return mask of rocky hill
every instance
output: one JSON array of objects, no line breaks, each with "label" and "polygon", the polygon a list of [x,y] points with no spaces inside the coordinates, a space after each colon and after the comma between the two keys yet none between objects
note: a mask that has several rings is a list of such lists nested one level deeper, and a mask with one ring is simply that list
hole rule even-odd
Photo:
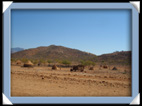
[{"label": "rocky hill", "polygon": [[97,60],[100,62],[105,62],[111,64],[125,64],[123,65],[131,64],[131,51],[120,51],[122,52],[117,52],[106,54],[101,55],[97,57]]},{"label": "rocky hill", "polygon": [[73,49],[61,46],[49,45],[51,46],[45,47],[36,47],[38,48],[28,49],[23,51],[17,52],[12,54],[12,58],[20,59],[24,58],[31,59],[48,59],[53,60],[57,59],[60,60],[64,60],[77,61],[82,59],[85,60],[89,59],[93,57],[96,57],[96,55],[89,53],[85,52],[75,49]]}]

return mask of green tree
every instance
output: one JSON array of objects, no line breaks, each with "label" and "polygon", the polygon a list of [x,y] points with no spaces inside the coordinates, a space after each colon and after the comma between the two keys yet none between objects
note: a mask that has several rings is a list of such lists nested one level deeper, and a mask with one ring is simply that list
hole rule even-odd
[{"label": "green tree", "polygon": [[11,57],[11,62],[16,62],[16,59],[12,58]]},{"label": "green tree", "polygon": [[38,60],[32,60],[33,65],[34,64],[38,64]]},{"label": "green tree", "polygon": [[62,64],[62,61],[58,59],[56,59],[55,62],[56,63]]},{"label": "green tree", "polygon": [[86,65],[84,60],[80,60],[80,64],[82,65]]},{"label": "green tree", "polygon": [[87,61],[82,60],[80,61],[81,65],[88,66],[92,66],[90,65],[95,66],[95,63],[92,61],[87,60]]},{"label": "green tree", "polygon": [[67,60],[63,60],[62,63],[62,64],[66,65],[70,65],[71,63],[71,62]]},{"label": "green tree", "polygon": [[44,59],[40,59],[39,62],[44,64],[45,66],[46,61]]},{"label": "green tree", "polygon": [[94,66],[96,65],[95,62],[91,62],[91,65]]},{"label": "green tree", "polygon": [[24,63],[28,62],[28,59],[27,58],[23,58],[20,60]]},{"label": "green tree", "polygon": [[89,61],[86,61],[86,65],[90,66],[92,66],[90,65],[95,66],[95,63],[91,61],[87,60]]},{"label": "green tree", "polygon": [[47,60],[47,61],[49,64],[49,65],[53,62],[51,60]]},{"label": "green tree", "polygon": [[103,65],[105,65],[106,64],[104,60],[102,60],[101,63]]}]

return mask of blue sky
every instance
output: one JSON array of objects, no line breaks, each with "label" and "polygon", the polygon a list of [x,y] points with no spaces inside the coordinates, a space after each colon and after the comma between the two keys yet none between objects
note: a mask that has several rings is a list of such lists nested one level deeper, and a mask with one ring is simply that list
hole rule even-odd
[{"label": "blue sky", "polygon": [[48,46],[53,44],[81,50],[99,55],[107,53],[111,53],[117,51],[127,51],[131,50],[131,11],[129,10],[56,10],[52,9],[54,10],[12,10],[11,19],[11,46],[12,48],[16,47],[20,47],[26,49],[31,48],[35,48],[41,46]]}]

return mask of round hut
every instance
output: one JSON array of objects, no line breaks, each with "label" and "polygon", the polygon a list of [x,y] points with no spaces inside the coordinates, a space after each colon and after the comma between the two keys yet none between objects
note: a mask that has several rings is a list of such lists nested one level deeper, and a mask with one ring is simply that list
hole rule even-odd
[{"label": "round hut", "polygon": [[29,61],[23,64],[25,65],[22,66],[27,67],[33,67],[33,63],[30,61]]},{"label": "round hut", "polygon": [[23,63],[19,60],[17,60],[16,63],[16,65],[21,65]]},{"label": "round hut", "polygon": [[52,68],[54,70],[58,70],[58,67],[55,65],[53,65]]},{"label": "round hut", "polygon": [[115,67],[113,67],[112,70],[117,70],[117,68]]}]

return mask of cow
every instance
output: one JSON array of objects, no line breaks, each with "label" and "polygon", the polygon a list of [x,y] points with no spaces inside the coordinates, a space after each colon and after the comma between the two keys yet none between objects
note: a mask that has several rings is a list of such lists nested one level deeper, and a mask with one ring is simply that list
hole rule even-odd
[{"label": "cow", "polygon": [[38,63],[38,66],[42,65],[40,64],[42,63]]},{"label": "cow", "polygon": [[109,67],[105,65],[104,64],[103,68],[106,69]]},{"label": "cow", "polygon": [[94,70],[94,67],[90,67],[89,70]]},{"label": "cow", "polygon": [[78,66],[73,66],[73,68],[69,70],[71,71],[75,71],[76,72],[78,70],[82,72],[84,71],[85,66],[83,65],[76,65]]}]

